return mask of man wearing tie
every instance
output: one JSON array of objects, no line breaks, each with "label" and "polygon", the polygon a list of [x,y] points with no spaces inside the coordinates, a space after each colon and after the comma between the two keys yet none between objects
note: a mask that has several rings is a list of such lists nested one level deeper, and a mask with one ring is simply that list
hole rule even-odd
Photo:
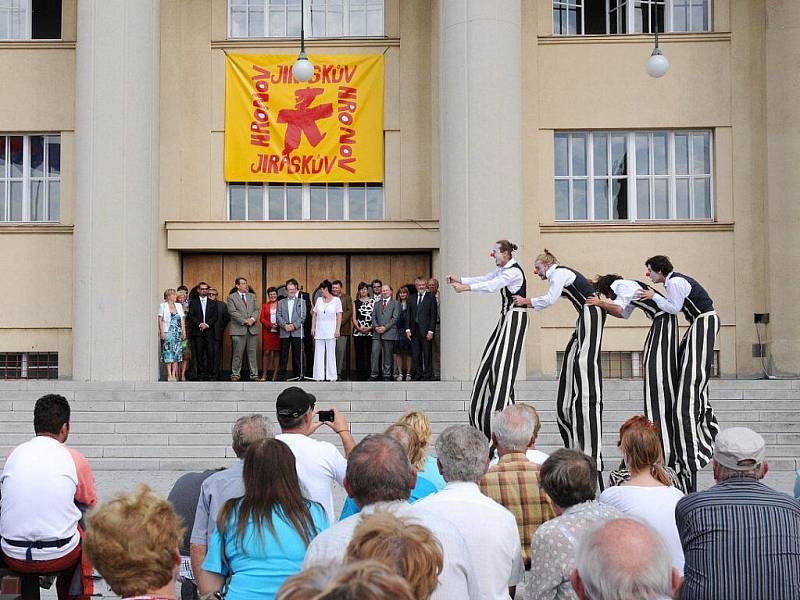
[{"label": "man wearing tie", "polygon": [[286,283],[287,298],[281,299],[278,304],[276,318],[279,327],[280,339],[280,350],[278,379],[283,382],[286,378],[286,370],[290,346],[291,347],[294,376],[301,376],[301,344],[302,330],[301,326],[305,319],[306,314],[306,306],[304,300],[298,297],[298,282],[294,279],[290,279]]},{"label": "man wearing tie", "polygon": [[205,381],[209,379],[214,367],[212,363],[215,325],[218,317],[217,305],[215,301],[210,301],[208,297],[209,285],[205,282],[200,282],[197,287],[198,295],[191,300],[189,304],[187,319],[189,323],[189,334],[195,357],[198,380]]},{"label": "man wearing tie", "polygon": [[427,280],[419,277],[414,281],[417,292],[416,299],[409,301],[409,326],[406,330],[406,335],[412,342],[412,353],[415,366],[415,380],[431,380],[433,376],[432,363],[432,347],[437,317],[437,305],[433,294],[427,292]]},{"label": "man wearing tie", "polygon": [[246,351],[249,367],[250,379],[254,381],[258,379],[257,355],[258,333],[258,318],[260,310],[256,295],[250,292],[248,282],[244,277],[237,277],[235,281],[236,289],[227,297],[227,306],[231,320],[230,333],[232,341],[232,350],[231,381],[240,381],[242,358]]},{"label": "man wearing tie", "polygon": [[393,355],[394,345],[398,335],[396,324],[400,313],[400,307],[392,297],[393,291],[391,286],[383,283],[381,293],[381,299],[375,302],[373,312],[373,325],[371,359],[371,372],[370,381],[377,381],[381,374],[385,381],[392,381]]}]

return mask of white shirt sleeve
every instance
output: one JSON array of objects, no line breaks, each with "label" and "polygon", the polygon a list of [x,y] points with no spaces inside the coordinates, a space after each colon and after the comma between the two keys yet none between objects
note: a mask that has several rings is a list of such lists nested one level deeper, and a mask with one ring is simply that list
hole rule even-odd
[{"label": "white shirt sleeve", "polygon": [[617,280],[611,284],[611,288],[615,293],[617,297],[611,302],[622,308],[622,318],[628,319],[636,307],[631,303],[638,297],[638,293],[643,289],[637,283],[626,280]]},{"label": "white shirt sleeve", "polygon": [[336,309],[335,313],[343,313],[343,309],[341,301],[337,296],[335,299],[338,305]]},{"label": "white shirt sleeve", "polygon": [[518,269],[515,268],[511,269],[499,269],[493,273],[477,278],[462,278],[462,283],[470,284],[470,290],[476,292],[493,293],[503,288],[507,287],[511,293],[515,293],[521,288],[523,280],[522,272]]},{"label": "white shirt sleeve", "polygon": [[691,286],[687,280],[681,277],[671,277],[665,281],[666,297],[655,294],[653,298],[659,308],[660,309],[671,314],[679,314],[686,298],[691,291]]},{"label": "white shirt sleeve", "polygon": [[549,278],[549,288],[546,294],[531,299],[533,310],[539,311],[549,307],[559,299],[562,293],[563,288],[573,283],[576,276],[571,270],[563,269],[555,269]]},{"label": "white shirt sleeve", "polygon": [[347,465],[347,461],[333,444],[328,443],[329,462],[331,470],[331,474],[338,484],[342,486],[345,477]]}]

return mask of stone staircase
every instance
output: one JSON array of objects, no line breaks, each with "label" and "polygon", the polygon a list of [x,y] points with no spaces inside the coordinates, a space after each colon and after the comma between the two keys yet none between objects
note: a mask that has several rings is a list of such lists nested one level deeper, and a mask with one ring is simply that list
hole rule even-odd
[{"label": "stone staircase", "polygon": [[[236,460],[230,447],[230,427],[238,415],[261,412],[274,419],[274,401],[280,390],[290,384],[241,382],[133,383],[96,383],[33,381],[0,381],[0,450],[4,458],[17,445],[33,436],[32,411],[36,399],[46,393],[59,393],[67,397],[72,407],[70,444],[85,454],[94,469],[101,499],[144,482],[164,495],[182,472],[232,464]],[[471,382],[450,381],[423,383],[308,382],[302,385],[317,396],[317,408],[336,408],[346,413],[356,440],[369,433],[380,432],[406,410],[421,409],[430,416],[435,436],[450,424],[466,422]],[[711,400],[722,428],[743,424],[760,432],[767,441],[770,472],[766,481],[775,488],[791,492],[800,451],[800,380],[714,380],[710,386]],[[607,469],[618,464],[617,433],[622,421],[643,411],[641,381],[611,380],[604,381],[604,446]],[[548,452],[562,445],[555,421],[555,380],[526,380],[516,383],[517,400],[531,403],[539,410],[543,423],[537,447]],[[699,475],[701,488],[711,484],[710,468]],[[316,436],[338,443],[338,437],[323,428]]]}]

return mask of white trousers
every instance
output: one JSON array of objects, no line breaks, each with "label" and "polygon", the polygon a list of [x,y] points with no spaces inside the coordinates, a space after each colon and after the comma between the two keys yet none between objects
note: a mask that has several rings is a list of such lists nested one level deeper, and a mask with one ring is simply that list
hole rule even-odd
[{"label": "white trousers", "polygon": [[315,339],[314,361],[313,368],[313,379],[319,381],[327,380],[328,381],[337,381],[336,354],[336,338],[329,339]]}]

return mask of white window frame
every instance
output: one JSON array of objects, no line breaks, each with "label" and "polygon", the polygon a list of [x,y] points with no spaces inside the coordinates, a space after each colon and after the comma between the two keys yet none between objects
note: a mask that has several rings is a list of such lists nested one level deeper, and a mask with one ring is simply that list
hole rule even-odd
[{"label": "white window frame", "polygon": [[[713,8],[714,0],[702,0],[708,4],[708,30],[693,30],[691,4],[696,0],[690,0],[686,30],[674,31],[673,17],[674,5],[674,0],[655,0],[664,3],[665,9],[665,30],[658,33],[707,33],[713,31]],[[635,23],[636,5],[637,0],[624,0],[626,32],[611,34],[611,9],[621,4],[620,0],[605,0],[605,5],[606,28],[605,35],[649,35],[653,32],[646,32],[636,31]],[[587,0],[552,0],[550,4],[551,18],[555,5],[568,6],[576,6],[580,8],[580,33],[569,33],[565,34],[552,31],[553,35],[566,37],[570,36],[603,35],[601,34],[585,34],[585,4]],[[654,0],[644,0],[650,4]]]},{"label": "white window frame", "polygon": [[[312,14],[320,10],[325,10],[325,23],[327,23],[327,0],[316,0],[326,2],[324,8],[314,6],[314,0],[306,0],[303,10],[303,28],[307,39],[333,39],[353,37],[350,33],[350,16],[351,0],[342,0],[342,34],[335,36],[328,35],[326,30],[321,36],[313,30],[313,23]],[[278,35],[270,35],[269,30],[270,21],[269,16],[269,0],[262,0],[264,4],[264,36],[234,36],[232,29],[233,22],[232,15],[232,1],[228,0],[228,9],[227,13],[228,23],[228,39],[253,39],[298,38],[300,34],[292,35],[285,33]],[[385,36],[385,1],[383,1],[381,10],[383,17],[381,21],[382,25],[380,33],[367,33],[356,37],[374,37],[379,38]],[[365,29],[366,31],[367,16],[370,0],[366,0],[364,6]],[[284,23],[288,25],[288,3],[285,9],[285,16]]]},{"label": "white window frame", "polygon": [[[0,199],[0,227],[10,224],[29,223],[60,223],[61,205],[61,167],[57,176],[50,176],[49,170],[48,138],[59,138],[59,146],[61,146],[61,134],[47,133],[15,133],[13,134],[0,134],[0,137],[6,138],[5,148],[6,172],[0,173],[0,181],[5,182],[4,194]],[[22,177],[11,177],[10,147],[9,137],[23,137],[23,172]],[[39,177],[31,177],[31,159],[30,155],[31,143],[31,137],[43,136],[43,175]],[[44,219],[31,220],[31,189],[33,181],[42,181],[43,197]],[[22,220],[11,220],[11,182],[22,182]],[[52,219],[50,213],[50,182],[59,182],[59,219]]]},{"label": "white window frame", "polygon": [[[381,217],[376,219],[366,219],[366,207],[367,197],[365,193],[365,218],[357,220],[380,221],[386,219],[385,188],[383,184],[364,183],[342,184],[332,183],[330,184],[301,184],[302,215],[301,220],[311,220],[311,187],[319,185],[333,186],[337,187],[342,186],[344,190],[343,199],[343,214],[342,219],[327,219],[328,205],[326,200],[326,219],[312,219],[315,220],[347,221],[351,220],[349,212],[349,191],[351,187],[379,187],[382,191],[382,206]],[[227,220],[231,220],[231,185],[245,185],[246,199],[251,185],[258,185],[262,187],[262,213],[265,217],[259,220],[253,219],[253,221],[270,221],[275,222],[286,221],[287,208],[286,203],[286,194],[284,194],[284,219],[269,219],[269,186],[299,185],[294,183],[282,184],[271,184],[267,183],[259,184],[232,182],[227,184],[227,209],[226,214]],[[250,221],[249,214],[249,203],[245,201],[245,221]]]},{"label": "white window frame", "polygon": [[[636,130],[554,131],[553,144],[553,160],[555,164],[555,135],[567,135],[567,175],[556,175],[554,164],[553,191],[554,222],[562,223],[617,223],[634,222],[645,223],[682,222],[713,222],[715,217],[714,154],[714,142],[713,129],[677,129],[673,130]],[[607,159],[611,164],[611,136],[626,136],[627,186],[628,219],[614,219],[611,193],[613,186],[609,188],[608,203],[608,219],[595,219],[595,181],[614,180],[610,170],[606,175],[594,175],[594,134],[607,136]],[[669,214],[666,219],[638,218],[637,179],[648,179],[650,214],[654,214],[654,195],[655,179],[668,179],[667,197]],[[693,160],[693,145],[690,138],[694,134],[708,135],[709,145],[709,174],[691,174]],[[653,173],[654,153],[652,149],[653,134],[664,134],[668,135],[668,175],[657,175]],[[710,216],[695,218],[694,181],[708,179],[709,183]],[[575,135],[584,135],[586,140],[586,175],[572,175],[573,139]],[[573,181],[586,180],[587,194],[587,219],[574,219],[574,204]],[[636,135],[648,135],[649,171],[647,175],[636,175]],[[687,159],[689,174],[678,174],[676,170],[675,135],[689,135]],[[568,196],[569,218],[557,219],[555,208],[556,196],[555,187],[557,181],[568,181]],[[689,180],[689,217],[678,219],[677,214],[677,193],[676,182],[679,178]]]},{"label": "white window frame", "polygon": [[[31,0],[19,0],[22,5],[22,9],[25,13],[25,30],[23,36],[15,38],[13,37],[6,37],[0,38],[3,41],[32,40],[32,13]],[[0,18],[9,18],[7,13],[11,11],[4,11],[0,14]]]}]

